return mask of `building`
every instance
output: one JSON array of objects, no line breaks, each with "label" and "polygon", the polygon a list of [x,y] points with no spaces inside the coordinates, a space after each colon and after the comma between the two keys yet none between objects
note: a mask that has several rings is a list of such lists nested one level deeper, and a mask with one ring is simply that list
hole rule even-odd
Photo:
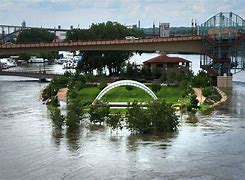
[{"label": "building", "polygon": [[178,57],[170,57],[166,55],[161,55],[156,57],[155,57],[143,62],[144,66],[145,67],[150,69],[151,71],[152,72],[157,71],[161,74],[169,75],[174,73],[176,75],[184,72],[191,69],[191,61]]},{"label": "building", "polygon": [[160,37],[168,37],[170,34],[170,24],[168,23],[160,23],[159,25]]}]

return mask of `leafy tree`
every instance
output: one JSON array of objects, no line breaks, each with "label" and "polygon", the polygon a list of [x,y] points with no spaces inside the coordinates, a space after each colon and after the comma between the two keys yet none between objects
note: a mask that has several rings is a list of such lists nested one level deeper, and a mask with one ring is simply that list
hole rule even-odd
[{"label": "leafy tree", "polygon": [[142,134],[146,134],[152,132],[151,119],[149,116],[147,116],[146,112],[136,101],[129,105],[131,106],[127,108],[127,112],[126,116],[127,118],[126,122],[127,124],[127,128],[132,132],[134,132]]},{"label": "leafy tree", "polygon": [[161,87],[162,86],[158,83],[153,83],[151,84],[151,88],[155,93],[159,91],[160,91]]},{"label": "leafy tree", "polygon": [[40,42],[50,42],[54,40],[55,38],[55,34],[48,31],[48,30],[40,28],[33,28],[31,29],[26,29],[21,32],[18,36],[17,39],[17,43],[23,43]]},{"label": "leafy tree", "polygon": [[151,118],[153,129],[158,132],[169,132],[177,130],[177,127],[179,123],[178,118],[175,114],[174,109],[168,104],[164,101],[160,102],[161,101],[153,101],[148,104],[148,109],[147,109],[149,117]]},{"label": "leafy tree", "polygon": [[213,91],[212,87],[206,87],[202,89],[202,92],[203,96],[207,97],[211,96]]},{"label": "leafy tree", "polygon": [[90,106],[89,115],[90,113],[90,122],[96,123],[100,123],[100,124],[104,122],[108,116],[110,112],[110,109],[108,105],[103,104],[103,105],[99,102],[98,102],[94,105]]},{"label": "leafy tree", "polygon": [[206,72],[204,71],[199,71],[197,75],[195,77],[194,75],[193,83],[193,87],[206,87],[210,86],[211,79],[210,78]]},{"label": "leafy tree", "polygon": [[51,108],[51,117],[53,124],[56,128],[62,128],[63,124],[64,124],[65,118],[63,115],[61,115],[60,109],[59,109],[55,107],[56,108]]},{"label": "leafy tree", "polygon": [[135,88],[132,86],[127,85],[126,87],[125,85],[126,90],[129,91],[133,90]]},{"label": "leafy tree", "polygon": [[112,130],[118,129],[118,128],[122,129],[122,123],[121,125],[122,117],[120,113],[116,113],[114,114],[109,114],[109,116],[106,120],[107,125],[112,128]]},{"label": "leafy tree", "polygon": [[98,87],[101,91],[102,90],[107,86],[107,82],[101,82]]},{"label": "leafy tree", "polygon": [[179,123],[178,119],[173,109],[170,105],[166,104],[166,102],[165,102],[154,101],[147,104],[147,109],[143,109],[137,102],[133,102],[130,107],[128,107],[126,116],[127,118],[127,128],[132,132],[140,133],[141,134],[145,134],[155,132],[169,132],[177,130],[177,127]]},{"label": "leafy tree", "polygon": [[80,122],[82,119],[83,114],[83,110],[81,105],[78,100],[74,99],[71,99],[73,100],[68,102],[67,112],[67,116],[66,125],[70,128],[77,128],[79,126]]},{"label": "leafy tree", "polygon": [[198,103],[199,103],[197,99],[196,100],[197,96],[194,94],[192,94],[190,100],[190,104],[187,108],[188,111],[197,111],[195,110],[199,108]]}]

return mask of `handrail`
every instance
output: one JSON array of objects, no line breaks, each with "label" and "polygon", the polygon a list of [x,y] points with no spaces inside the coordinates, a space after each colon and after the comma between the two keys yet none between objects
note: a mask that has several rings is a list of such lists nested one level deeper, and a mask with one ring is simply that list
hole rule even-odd
[{"label": "handrail", "polygon": [[88,46],[99,45],[128,44],[150,43],[164,42],[179,41],[186,41],[201,40],[205,38],[202,36],[174,36],[172,37],[164,37],[152,38],[148,39],[146,38],[134,40],[117,39],[111,40],[91,40],[85,41],[81,40],[77,41],[54,42],[39,42],[27,43],[7,44],[0,44],[0,48],[4,49],[19,48],[27,48],[44,47],[69,46]]}]

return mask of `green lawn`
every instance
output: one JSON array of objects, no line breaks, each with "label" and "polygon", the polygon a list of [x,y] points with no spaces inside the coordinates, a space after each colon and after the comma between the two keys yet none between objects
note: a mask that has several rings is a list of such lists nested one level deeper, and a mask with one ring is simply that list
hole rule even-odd
[{"label": "green lawn", "polygon": [[137,100],[139,102],[144,102],[151,101],[152,99],[150,95],[149,95],[143,90],[139,88],[133,88],[132,90],[128,90],[124,87],[118,87],[111,90],[102,97],[103,102],[104,101],[111,102],[134,102],[132,101]]},{"label": "green lawn", "polygon": [[[102,98],[103,101],[112,102],[132,102],[135,100],[139,102],[144,102],[151,101],[152,99],[145,91],[139,88],[134,87],[132,90],[127,90],[125,87],[121,86],[123,87],[118,87],[111,90],[105,94]],[[157,97],[161,100],[165,100],[170,103],[178,103],[178,99],[182,102],[186,100],[186,99],[181,98],[184,90],[178,87],[162,87],[160,91],[156,93]],[[101,90],[96,87],[88,87],[78,91],[78,97],[80,101],[85,102],[92,102],[99,93],[100,91]]]},{"label": "green lawn", "polygon": [[83,89],[79,91],[78,92],[78,97],[81,102],[93,102],[93,101],[97,95],[98,93],[99,95],[100,89],[96,87],[88,87]]},{"label": "green lawn", "polygon": [[176,103],[179,101],[177,100],[182,100],[183,98],[182,99],[182,95],[184,91],[184,90],[178,87],[162,87],[160,91],[156,92],[158,93],[156,94],[159,99],[163,100],[163,99],[167,101],[169,103]]}]

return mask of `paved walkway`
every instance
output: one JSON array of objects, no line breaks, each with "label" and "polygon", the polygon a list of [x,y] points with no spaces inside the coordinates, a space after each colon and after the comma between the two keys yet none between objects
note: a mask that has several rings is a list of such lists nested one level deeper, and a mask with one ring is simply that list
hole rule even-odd
[{"label": "paved walkway", "polygon": [[67,99],[67,94],[68,88],[62,88],[61,90],[60,88],[57,94],[57,97],[59,101],[66,101]]},{"label": "paved walkway", "polygon": [[195,93],[197,97],[196,99],[198,100],[199,104],[205,103],[203,102],[207,99],[205,98],[207,97],[203,96],[202,91],[200,88],[193,88],[193,90]]}]

